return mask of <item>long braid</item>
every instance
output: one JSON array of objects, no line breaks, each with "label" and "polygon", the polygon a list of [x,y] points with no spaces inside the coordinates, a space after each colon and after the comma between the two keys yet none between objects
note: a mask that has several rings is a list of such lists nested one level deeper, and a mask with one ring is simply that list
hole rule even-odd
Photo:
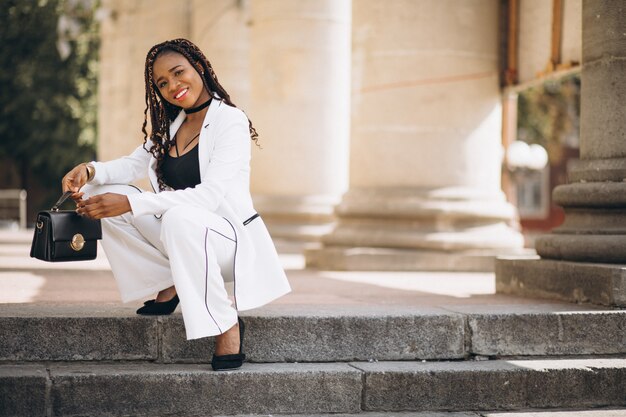
[{"label": "long braid", "polygon": [[[170,125],[182,108],[165,101],[153,81],[153,65],[159,55],[167,50],[182,54],[194,67],[200,75],[206,88],[210,95],[217,94],[226,104],[236,107],[229,95],[220,83],[209,61],[197,46],[188,40],[182,38],[163,42],[152,47],[147,54],[145,66],[145,99],[146,107],[144,111],[144,120],[141,131],[144,135],[144,148],[157,159],[156,172],[160,191],[166,188],[161,167],[173,143],[173,139],[169,135]],[[258,134],[249,119],[249,129],[251,138],[258,146]],[[153,146],[149,149],[145,148],[149,136]],[[148,112],[150,116],[150,123],[151,133],[147,132],[148,118]]]}]

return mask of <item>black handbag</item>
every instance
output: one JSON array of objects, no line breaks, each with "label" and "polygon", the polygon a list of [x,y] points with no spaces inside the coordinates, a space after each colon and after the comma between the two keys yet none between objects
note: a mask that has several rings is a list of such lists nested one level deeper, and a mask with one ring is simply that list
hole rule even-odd
[{"label": "black handbag", "polygon": [[38,212],[37,220],[30,252],[30,256],[44,261],[53,262],[92,260],[97,257],[97,240],[102,238],[101,225],[100,221],[81,216],[73,210],[61,210],[57,208],[73,193],[69,191],[64,193],[51,210]]}]

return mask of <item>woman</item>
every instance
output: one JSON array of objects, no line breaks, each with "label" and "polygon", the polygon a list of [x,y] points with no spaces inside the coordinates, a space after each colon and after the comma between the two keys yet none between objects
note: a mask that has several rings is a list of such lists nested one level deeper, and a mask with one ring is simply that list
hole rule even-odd
[{"label": "woman", "polygon": [[[251,139],[256,141],[257,133],[243,112],[236,108],[219,82],[209,62],[197,46],[183,38],[156,44],[148,53],[145,66],[146,107],[143,126],[144,144],[129,155],[109,162],[93,162],[76,166],[63,178],[63,191],[72,191],[79,215],[102,220],[103,245],[124,302],[142,298],[159,290],[156,299],[147,301],[137,312],[141,314],[170,314],[180,301],[187,340],[217,335],[212,364],[214,370],[239,368],[246,357],[241,351],[244,332],[243,324],[236,311],[258,308],[291,290],[265,225],[253,208],[249,187]],[[147,176],[155,193],[146,193],[126,184]],[[225,289],[224,280],[233,281],[233,305]],[[146,131],[148,111],[150,116],[151,134]]]}]

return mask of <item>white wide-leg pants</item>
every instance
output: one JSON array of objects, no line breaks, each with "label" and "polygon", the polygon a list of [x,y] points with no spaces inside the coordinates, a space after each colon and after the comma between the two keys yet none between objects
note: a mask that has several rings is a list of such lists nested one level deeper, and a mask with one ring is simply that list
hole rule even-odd
[{"label": "white wide-leg pants", "polygon": [[[150,215],[135,217],[130,213],[115,217],[102,219],[102,244],[114,274],[123,302],[145,298],[174,284],[179,297],[186,333],[188,340],[221,334],[237,323],[237,312],[228,297],[224,281],[233,281],[233,268],[236,249],[236,235],[229,221],[207,210],[198,207],[176,206],[165,212],[160,218]],[[109,192],[127,195],[141,191],[130,185],[110,185],[94,186],[87,183],[82,190],[86,197]]]}]

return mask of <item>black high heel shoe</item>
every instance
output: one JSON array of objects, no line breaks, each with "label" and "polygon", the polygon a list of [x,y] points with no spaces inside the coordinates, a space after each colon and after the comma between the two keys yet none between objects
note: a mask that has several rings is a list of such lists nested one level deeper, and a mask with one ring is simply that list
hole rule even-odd
[{"label": "black high heel shoe", "polygon": [[239,353],[235,354],[219,355],[213,355],[211,363],[212,367],[214,371],[233,369],[240,368],[245,360],[246,355],[242,353],[243,341],[244,337],[245,327],[244,323],[242,319],[238,317],[239,328],[240,336],[240,344]]},{"label": "black high heel shoe", "polygon": [[173,298],[168,301],[164,302],[156,302],[156,300],[149,300],[144,302],[144,306],[138,309],[135,313],[142,315],[167,315],[172,313],[176,308],[179,302],[178,294],[173,297]]}]

